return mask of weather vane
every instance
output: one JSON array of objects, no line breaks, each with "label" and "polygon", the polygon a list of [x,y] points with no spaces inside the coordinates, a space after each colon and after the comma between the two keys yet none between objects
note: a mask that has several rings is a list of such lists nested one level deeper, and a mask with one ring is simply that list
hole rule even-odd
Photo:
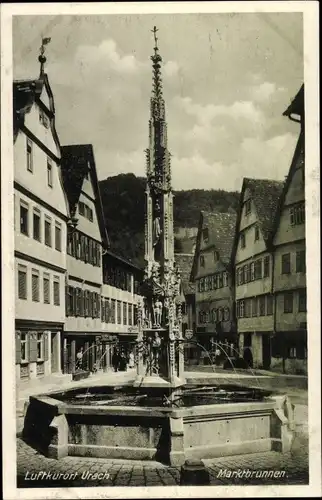
[{"label": "weather vane", "polygon": [[158,48],[157,45],[158,39],[156,34],[158,30],[159,31],[156,27],[155,25],[153,29],[153,30],[150,31],[154,34],[155,46],[156,50]]},{"label": "weather vane", "polygon": [[51,39],[50,37],[42,37],[42,41],[40,49],[40,54],[38,58],[39,61],[41,65],[41,73],[43,73],[44,68],[44,64],[46,61],[46,57],[44,56],[45,50],[45,46],[50,43]]}]

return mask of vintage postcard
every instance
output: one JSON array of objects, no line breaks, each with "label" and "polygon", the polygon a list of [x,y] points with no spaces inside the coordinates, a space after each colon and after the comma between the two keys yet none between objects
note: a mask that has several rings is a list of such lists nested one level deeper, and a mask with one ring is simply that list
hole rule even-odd
[{"label": "vintage postcard", "polygon": [[181,2],[6,4],[1,6],[2,240],[3,466],[5,500],[58,498],[291,497],[321,496],[320,291],[320,219],[318,17],[318,2]]}]

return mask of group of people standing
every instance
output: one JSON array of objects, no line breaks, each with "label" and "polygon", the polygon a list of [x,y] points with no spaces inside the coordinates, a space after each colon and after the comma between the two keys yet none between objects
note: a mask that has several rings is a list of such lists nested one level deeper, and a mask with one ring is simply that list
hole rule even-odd
[{"label": "group of people standing", "polygon": [[134,355],[131,351],[128,355],[124,350],[115,349],[113,354],[112,357],[112,364],[115,372],[120,371],[126,371],[127,367],[132,368],[134,367]]}]

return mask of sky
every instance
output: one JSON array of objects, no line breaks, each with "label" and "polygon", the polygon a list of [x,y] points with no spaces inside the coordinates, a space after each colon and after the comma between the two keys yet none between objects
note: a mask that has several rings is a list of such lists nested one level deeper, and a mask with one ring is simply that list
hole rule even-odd
[{"label": "sky", "polygon": [[162,58],[163,91],[168,125],[168,147],[172,155],[172,177],[174,189],[213,189],[240,190],[243,177],[266,178],[284,180],[289,168],[299,131],[299,126],[282,115],[303,82],[303,30],[301,13],[269,13],[120,15],[82,16],[16,16],[13,21],[13,78],[33,78],[39,75],[38,57],[41,36],[52,38],[46,49],[46,69],[54,96],[56,112],[56,127],[61,144],[93,144],[99,180],[122,173],[131,172],[139,176],[145,175],[145,150],[148,146],[148,125],[152,84],[152,68],[150,59],[154,43],[151,30],[155,24],[158,28],[159,47]]}]

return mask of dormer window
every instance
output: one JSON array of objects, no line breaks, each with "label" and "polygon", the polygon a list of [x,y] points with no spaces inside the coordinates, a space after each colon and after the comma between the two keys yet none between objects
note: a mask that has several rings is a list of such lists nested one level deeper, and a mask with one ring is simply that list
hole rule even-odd
[{"label": "dormer window", "polygon": [[203,239],[204,243],[208,243],[209,239],[209,233],[208,228],[204,228],[202,233],[203,235]]},{"label": "dormer window", "polygon": [[49,158],[47,158],[47,183],[49,187],[53,187],[53,179],[52,164],[52,160]]},{"label": "dormer window", "polygon": [[245,203],[245,215],[246,215],[250,214],[251,210],[251,199],[248,199]]}]

